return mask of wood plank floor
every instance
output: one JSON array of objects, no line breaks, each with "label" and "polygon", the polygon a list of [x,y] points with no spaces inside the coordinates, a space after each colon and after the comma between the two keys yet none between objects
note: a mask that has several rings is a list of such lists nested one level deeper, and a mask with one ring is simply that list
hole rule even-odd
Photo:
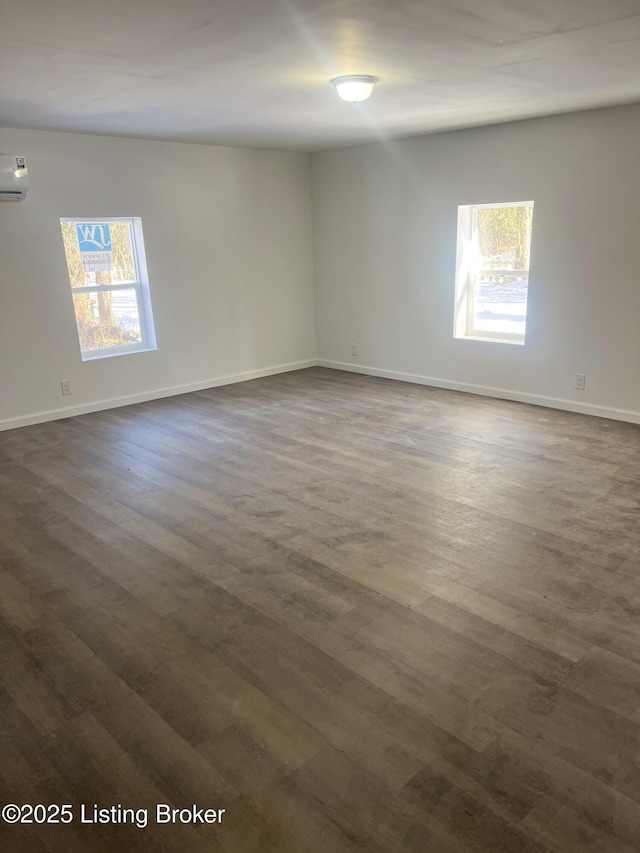
[{"label": "wood plank floor", "polygon": [[[0,434],[0,798],[3,803],[70,803],[76,812],[72,825],[0,825],[2,853],[84,853],[88,851],[358,853],[544,853],[626,853],[640,850],[640,427],[316,368]],[[220,825],[155,825],[156,803],[226,809]],[[149,826],[80,824],[80,804],[150,809]]]}]

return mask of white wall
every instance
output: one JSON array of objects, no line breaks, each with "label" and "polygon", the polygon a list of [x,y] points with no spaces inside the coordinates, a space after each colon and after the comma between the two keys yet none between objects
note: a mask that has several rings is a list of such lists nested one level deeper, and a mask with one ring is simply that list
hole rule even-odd
[{"label": "white wall", "polygon": [[[0,205],[0,428],[226,381],[313,363],[318,355],[327,364],[493,394],[640,421],[640,289],[638,224],[640,220],[640,107],[624,107],[320,153],[311,157],[315,243],[315,307],[309,157],[302,154],[0,129],[0,152],[26,155],[33,189],[25,203]],[[58,217],[112,216],[142,216],[158,345],[157,351],[82,363],[80,357]],[[452,339],[457,205],[523,199],[536,200],[527,335],[525,347]],[[59,380],[72,380],[73,397],[61,398]],[[588,375],[584,393],[572,389],[577,372]],[[352,341],[359,345],[358,359],[349,354]],[[316,348],[314,312],[320,341]]]},{"label": "white wall", "polygon": [[[589,112],[320,153],[312,157],[316,267],[316,297],[319,355],[322,363],[399,377],[412,375],[420,381],[469,390],[491,389],[493,394],[640,421],[640,106]],[[457,205],[534,199],[535,205],[526,343],[524,347],[453,339],[453,318]],[[575,373],[587,374],[586,391],[574,391]],[[359,344],[359,358],[351,358],[351,342]]]},{"label": "white wall", "polygon": [[[25,202],[0,204],[0,429],[104,406],[108,401],[146,399],[193,386],[205,387],[232,376],[270,372],[286,366],[303,366],[316,356],[309,156],[302,154],[119,139],[95,136],[0,129],[0,153],[26,155],[32,189]],[[158,350],[82,363],[59,224],[60,217],[142,216]],[[70,378],[74,395],[61,398],[59,381]]]}]

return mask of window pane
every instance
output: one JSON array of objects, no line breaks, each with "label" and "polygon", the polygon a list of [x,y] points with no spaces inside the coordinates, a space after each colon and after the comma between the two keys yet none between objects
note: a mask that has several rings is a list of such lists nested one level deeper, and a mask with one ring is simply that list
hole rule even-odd
[{"label": "window pane", "polygon": [[83,287],[98,284],[107,284],[136,281],[136,275],[130,221],[106,220],[96,221],[88,220],[83,222],[79,221],[61,221],[61,227],[71,287]]},{"label": "window pane", "polygon": [[135,345],[142,342],[139,311],[136,290],[132,288],[124,288],[113,291],[75,293],[73,297],[80,344],[83,352],[115,347]]},{"label": "window pane", "polygon": [[468,205],[458,206],[458,217],[454,319],[454,338],[473,337],[487,339],[497,342],[523,344],[525,337],[530,258],[534,201],[514,201],[510,203]]},{"label": "window pane", "polygon": [[496,332],[511,335],[524,335],[526,322],[528,281],[528,273],[503,274],[487,271],[476,274],[474,294],[474,313],[473,328],[476,333]]},{"label": "window pane", "polygon": [[533,214],[533,204],[509,207],[482,207],[477,209],[477,222],[478,244],[481,257],[480,263],[481,269],[529,270],[530,249]]},{"label": "window pane", "polygon": [[108,219],[61,219],[60,223],[76,317],[79,339],[83,359],[156,349],[141,220],[138,216]]}]

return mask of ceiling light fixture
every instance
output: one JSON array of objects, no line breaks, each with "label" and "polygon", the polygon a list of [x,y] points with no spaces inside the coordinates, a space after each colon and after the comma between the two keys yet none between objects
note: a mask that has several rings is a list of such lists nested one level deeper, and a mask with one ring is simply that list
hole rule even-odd
[{"label": "ceiling light fixture", "polygon": [[339,96],[344,100],[353,103],[362,102],[369,98],[372,92],[374,86],[377,81],[376,77],[365,75],[348,75],[334,78],[331,81],[335,87]]}]

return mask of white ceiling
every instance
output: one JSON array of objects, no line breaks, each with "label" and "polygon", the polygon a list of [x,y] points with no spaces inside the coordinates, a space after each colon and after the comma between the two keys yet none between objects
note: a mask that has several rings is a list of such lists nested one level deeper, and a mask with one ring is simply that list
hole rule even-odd
[{"label": "white ceiling", "polygon": [[[25,4],[0,0],[0,125],[251,146],[313,150],[386,138],[580,109],[640,101],[640,0],[32,0]],[[333,76],[352,73],[371,74],[380,78],[371,100],[358,106],[341,102],[329,82]]]}]

